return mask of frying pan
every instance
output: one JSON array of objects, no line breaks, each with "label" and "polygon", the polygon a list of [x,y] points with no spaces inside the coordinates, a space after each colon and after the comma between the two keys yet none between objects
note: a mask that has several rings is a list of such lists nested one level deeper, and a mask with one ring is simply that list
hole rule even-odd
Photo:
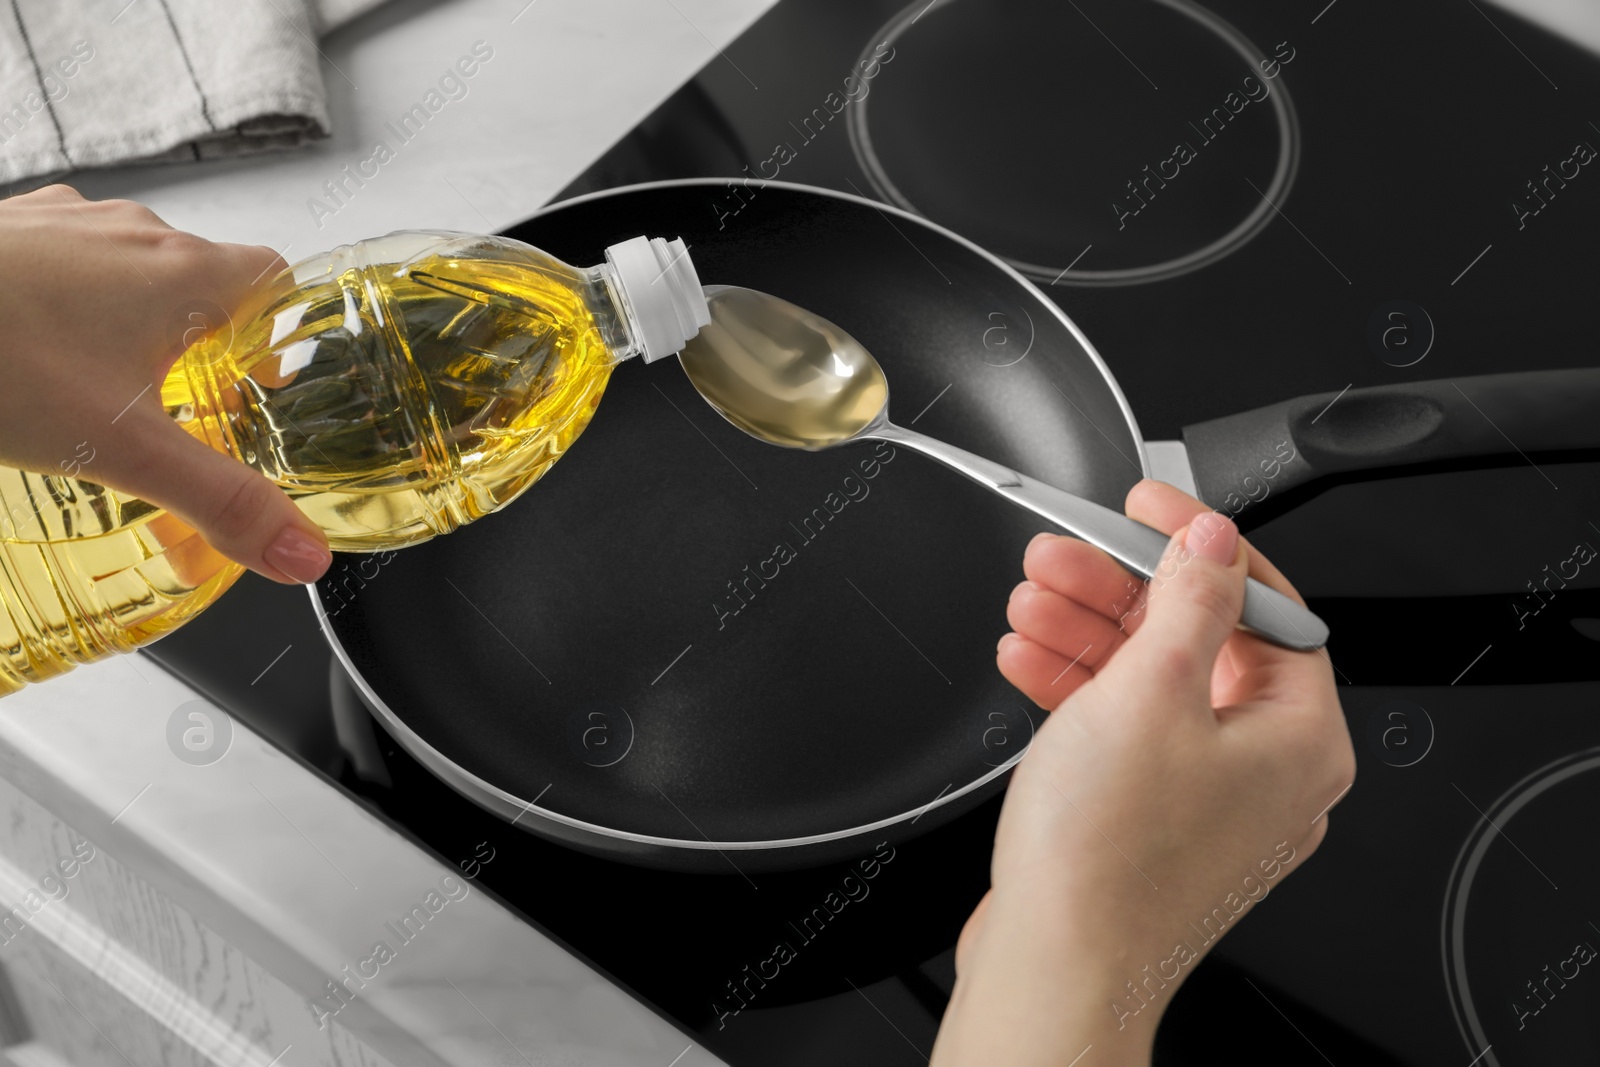
[{"label": "frying pan", "polygon": [[[619,366],[586,434],[525,498],[494,517],[406,551],[338,565],[311,592],[326,635],[367,705],[397,742],[448,784],[517,826],[585,850],[651,866],[730,873],[806,866],[864,854],[952,819],[1000,790],[1041,714],[997,674],[992,656],[1021,554],[1040,522],[952,472],[887,445],[864,444],[812,455],[754,442],[711,411],[673,362]],[[709,179],[635,185],[558,203],[509,233],[578,265],[599,262],[607,245],[641,233],[685,239],[702,281],[761,288],[824,315],[860,339],[887,370],[897,419],[1111,508],[1151,469],[1133,414],[1099,354],[1056,305],[1003,261],[934,223],[866,199],[798,185]],[[1478,415],[1424,385],[1352,391],[1330,435],[1307,398],[1199,427],[1187,458],[1179,445],[1163,449],[1168,480],[1205,483],[1208,503],[1240,512],[1276,456],[1275,478],[1506,451],[1505,442],[1465,428]],[[1580,406],[1600,396],[1600,370],[1521,375],[1473,393],[1511,436],[1538,431],[1553,448],[1596,444],[1592,419],[1544,419],[1525,409],[1535,396]],[[1283,460],[1283,439],[1305,454]]]}]

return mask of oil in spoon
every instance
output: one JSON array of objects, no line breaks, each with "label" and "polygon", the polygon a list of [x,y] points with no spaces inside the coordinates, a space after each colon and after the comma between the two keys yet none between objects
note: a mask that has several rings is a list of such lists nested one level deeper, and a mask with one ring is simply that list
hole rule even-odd
[{"label": "oil in spoon", "polygon": [[736,426],[765,441],[787,447],[815,450],[836,445],[857,436],[885,410],[889,396],[886,375],[861,345],[829,321],[802,308],[750,289],[707,287],[711,319],[678,355],[691,381],[710,404]]}]

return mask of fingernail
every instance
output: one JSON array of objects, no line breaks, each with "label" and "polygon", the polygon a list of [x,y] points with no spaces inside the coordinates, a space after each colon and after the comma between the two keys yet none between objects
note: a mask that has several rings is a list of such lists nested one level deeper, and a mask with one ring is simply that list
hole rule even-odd
[{"label": "fingernail", "polygon": [[263,554],[265,560],[294,581],[306,584],[316,581],[327,569],[331,563],[331,554],[318,540],[299,528],[291,526],[285,528]]},{"label": "fingernail", "polygon": [[1028,546],[1030,548],[1035,544],[1044,539],[1056,536],[1048,532],[1040,532],[1031,539]]},{"label": "fingernail", "polygon": [[1031,580],[1025,580],[1014,587],[1010,598],[1014,600],[1016,596],[1025,591],[1034,592],[1040,592],[1044,588]]},{"label": "fingernail", "polygon": [[1237,553],[1238,535],[1237,527],[1228,519],[1214,512],[1206,512],[1195,517],[1190,523],[1184,545],[1191,554],[1226,566],[1231,565]]},{"label": "fingernail", "polygon": [[1002,650],[1008,640],[1014,636],[1014,633],[1009,632],[1001,636],[996,647],[996,652]]}]

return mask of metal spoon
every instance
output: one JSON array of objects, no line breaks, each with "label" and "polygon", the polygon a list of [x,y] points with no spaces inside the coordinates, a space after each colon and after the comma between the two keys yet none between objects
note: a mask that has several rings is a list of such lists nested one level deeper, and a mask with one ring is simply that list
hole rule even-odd
[{"label": "metal spoon", "polygon": [[[880,440],[907,447],[933,458],[1106,552],[1128,569],[1146,579],[1154,577],[1170,537],[1112,510],[888,421],[888,382],[882,367],[860,343],[830,321],[777,297],[741,287],[707,286],[712,321],[678,354],[683,368],[703,398],[729,422],[760,440],[777,445],[815,451],[858,440]],[[1320,648],[1327,640],[1328,628],[1318,616],[1282,594],[1250,578],[1247,585],[1241,625],[1270,641],[1298,651]]]}]

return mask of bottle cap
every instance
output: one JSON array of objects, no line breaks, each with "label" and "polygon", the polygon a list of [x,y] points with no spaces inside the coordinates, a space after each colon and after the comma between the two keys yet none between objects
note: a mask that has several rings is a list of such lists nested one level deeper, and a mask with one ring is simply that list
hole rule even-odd
[{"label": "bottle cap", "polygon": [[606,257],[638,340],[644,360],[649,363],[676,353],[710,321],[709,307],[695,270],[682,239],[666,240],[641,236],[607,247]]}]

